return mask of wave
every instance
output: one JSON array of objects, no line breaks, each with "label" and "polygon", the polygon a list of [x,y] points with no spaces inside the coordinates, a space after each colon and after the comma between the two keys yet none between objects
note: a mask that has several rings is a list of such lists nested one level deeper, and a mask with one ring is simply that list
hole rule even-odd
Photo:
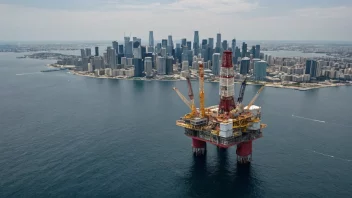
[{"label": "wave", "polygon": [[296,116],[292,114],[292,117],[294,117],[298,118],[312,121],[316,122],[327,123],[324,121],[318,120],[304,117],[298,116]]},{"label": "wave", "polygon": [[311,149],[312,152],[320,155],[328,157],[337,159],[345,161],[350,162],[352,161],[351,159],[347,159],[333,156],[334,155],[331,155],[319,152],[312,150]]},{"label": "wave", "polygon": [[19,76],[24,75],[29,75],[41,73],[42,72],[33,72],[29,73],[25,73],[15,74]]}]

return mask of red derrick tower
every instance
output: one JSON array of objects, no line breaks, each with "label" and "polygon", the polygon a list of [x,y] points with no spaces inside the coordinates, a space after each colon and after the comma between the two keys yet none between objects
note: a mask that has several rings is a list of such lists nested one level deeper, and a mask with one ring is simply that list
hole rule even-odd
[{"label": "red derrick tower", "polygon": [[222,113],[229,112],[237,107],[236,106],[234,99],[235,90],[234,89],[234,71],[232,63],[232,52],[230,51],[224,51],[223,53],[222,60],[222,64],[220,70],[219,95],[220,94],[219,112]]}]

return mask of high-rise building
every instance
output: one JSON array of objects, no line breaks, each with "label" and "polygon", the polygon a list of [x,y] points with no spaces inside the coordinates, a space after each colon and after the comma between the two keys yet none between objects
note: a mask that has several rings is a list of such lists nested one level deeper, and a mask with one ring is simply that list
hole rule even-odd
[{"label": "high-rise building", "polygon": [[206,48],[208,43],[206,42],[208,42],[207,39],[202,39],[202,44],[201,42],[202,49],[205,49]]},{"label": "high-rise building", "polygon": [[231,51],[233,52],[232,55],[234,57],[235,57],[236,43],[236,39],[234,39],[236,38],[232,39]]},{"label": "high-rise building", "polygon": [[124,37],[124,48],[125,46],[124,53],[125,55],[128,54],[129,51],[128,46],[129,48],[130,37]]},{"label": "high-rise building", "polygon": [[91,58],[91,63],[93,66],[93,70],[98,69],[105,69],[103,57],[99,56],[95,56],[92,60]]},{"label": "high-rise building", "polygon": [[310,77],[316,77],[317,75],[317,61],[315,60],[306,60],[306,65],[305,74],[310,74]]},{"label": "high-rise building", "polygon": [[192,50],[189,50],[187,51],[188,55],[188,59],[189,65],[192,65],[192,62],[194,54]]},{"label": "high-rise building", "polygon": [[186,38],[182,38],[181,41],[181,48],[183,46],[187,46],[187,39]]},{"label": "high-rise building", "polygon": [[227,40],[223,40],[222,45],[222,50],[224,51],[228,49],[228,45]]},{"label": "high-rise building", "polygon": [[160,54],[161,54],[162,57],[166,58],[167,53],[166,48],[162,47],[161,50]]},{"label": "high-rise building", "polygon": [[143,61],[145,57],[147,52],[146,51],[146,46],[140,46],[141,57]]},{"label": "high-rise building", "polygon": [[233,63],[236,64],[238,63],[239,57],[241,57],[241,55],[240,48],[236,46],[235,49],[234,55],[235,53],[235,55]]},{"label": "high-rise building", "polygon": [[124,47],[123,45],[118,45],[118,54],[124,54],[124,49],[123,51]]},{"label": "high-rise building", "polygon": [[161,47],[162,46],[164,48],[168,47],[167,46],[168,40],[166,39],[162,39]]},{"label": "high-rise building", "polygon": [[250,54],[252,54],[254,59],[255,58],[257,57],[255,57],[256,51],[256,50],[255,46],[252,46]]},{"label": "high-rise building", "polygon": [[142,59],[138,58],[133,58],[134,72],[134,77],[142,77],[143,75],[144,67],[142,63]]},{"label": "high-rise building", "polygon": [[84,71],[88,71],[88,67],[89,59],[88,57],[83,57],[82,60],[82,70]]},{"label": "high-rise building", "polygon": [[110,47],[108,47],[107,52],[107,61],[106,61],[109,67],[109,68],[116,69],[117,69],[116,66],[116,53],[115,49],[114,49]]},{"label": "high-rise building", "polygon": [[148,46],[147,51],[149,53],[153,53],[154,51],[154,47],[152,46]]},{"label": "high-rise building", "polygon": [[220,67],[220,53],[214,53],[212,57],[212,73],[217,76],[219,75]]},{"label": "high-rise building", "polygon": [[99,47],[95,47],[95,56],[99,56]]},{"label": "high-rise building", "polygon": [[91,48],[86,48],[85,51],[85,55],[88,57],[92,56],[91,55]]},{"label": "high-rise building", "polygon": [[142,58],[141,49],[140,47],[136,47],[138,48],[133,48],[133,57],[136,58],[141,59]]},{"label": "high-rise building", "polygon": [[175,57],[177,60],[177,62],[181,62],[182,57],[182,53],[181,44],[177,43],[176,46],[175,53]]},{"label": "high-rise building", "polygon": [[173,58],[172,56],[168,56],[166,60],[166,75],[172,75],[173,73]]},{"label": "high-rise building", "polygon": [[117,41],[113,41],[112,44],[113,50],[114,48],[117,55],[118,53],[118,42]]},{"label": "high-rise building", "polygon": [[121,63],[122,61],[121,60],[123,56],[124,58],[124,54],[120,54],[120,52],[117,56],[117,64],[123,64]]},{"label": "high-rise building", "polygon": [[154,40],[153,31],[149,31],[149,45],[150,47],[154,47]]},{"label": "high-rise building", "polygon": [[260,58],[260,45],[256,45],[255,48],[255,58]]},{"label": "high-rise building", "polygon": [[220,48],[221,46],[221,33],[217,33],[216,47]]},{"label": "high-rise building", "polygon": [[157,59],[157,73],[160,75],[165,75],[166,73],[166,58],[164,57],[158,56]]},{"label": "high-rise building", "polygon": [[193,44],[194,54],[197,55],[199,54],[199,43],[200,45],[199,40],[199,31],[194,31],[194,39]]},{"label": "high-rise building", "polygon": [[153,66],[152,68],[153,62],[152,64],[153,60],[152,62],[152,57],[146,57],[144,63],[144,69],[146,76],[146,77],[150,77],[154,74],[152,74],[152,70]]},{"label": "high-rise building", "polygon": [[128,58],[132,58],[133,56],[133,41],[129,41],[126,47],[124,47],[128,49],[127,50],[125,54],[126,57]]},{"label": "high-rise building", "polygon": [[121,63],[119,63],[125,67],[127,66],[127,58],[125,57],[121,57]]},{"label": "high-rise building", "polygon": [[247,45],[244,41],[242,44],[242,52],[241,57],[243,57],[241,58],[246,57],[247,53]]},{"label": "high-rise building", "polygon": [[187,44],[188,50],[193,50],[191,49],[192,45],[191,41],[187,41]]},{"label": "high-rise building", "polygon": [[81,58],[87,57],[86,56],[86,54],[85,49],[82,49],[80,50],[81,54]]},{"label": "high-rise building", "polygon": [[189,70],[189,62],[187,61],[182,61],[182,68],[181,66],[182,70],[182,71],[186,71]]},{"label": "high-rise building", "polygon": [[167,45],[173,47],[174,46],[173,43],[172,35],[168,35],[168,41]]},{"label": "high-rise building", "polygon": [[254,67],[254,74],[255,80],[261,80],[261,81],[265,80],[266,76],[266,71],[267,65],[268,65],[266,61],[260,60],[262,61],[259,61],[255,62]]},{"label": "high-rise building", "polygon": [[240,74],[245,75],[249,73],[250,63],[250,59],[248,57],[244,57],[241,61],[240,68]]},{"label": "high-rise building", "polygon": [[157,43],[155,50],[156,53],[160,53],[162,46],[162,44],[161,43]]},{"label": "high-rise building", "polygon": [[212,49],[214,48],[214,38],[208,38],[208,47]]}]

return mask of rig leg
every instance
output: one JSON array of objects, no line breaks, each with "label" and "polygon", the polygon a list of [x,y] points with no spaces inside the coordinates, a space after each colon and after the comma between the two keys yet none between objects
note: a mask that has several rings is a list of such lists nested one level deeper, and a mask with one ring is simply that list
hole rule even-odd
[{"label": "rig leg", "polygon": [[249,142],[243,142],[237,145],[237,148],[236,152],[237,156],[237,161],[239,164],[243,164],[250,163],[252,159],[252,141],[247,141]]},{"label": "rig leg", "polygon": [[192,150],[193,154],[197,156],[199,155],[201,156],[205,154],[206,150],[206,142],[204,141],[199,140],[195,139],[192,138]]}]

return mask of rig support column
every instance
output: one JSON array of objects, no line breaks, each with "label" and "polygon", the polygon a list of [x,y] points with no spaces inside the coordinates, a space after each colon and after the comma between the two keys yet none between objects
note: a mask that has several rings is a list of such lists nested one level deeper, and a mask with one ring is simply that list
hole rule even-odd
[{"label": "rig support column", "polygon": [[206,142],[204,141],[199,140],[192,138],[192,149],[193,153],[197,156],[198,155],[204,155],[206,151]]},{"label": "rig support column", "polygon": [[241,164],[243,164],[250,163],[252,158],[252,141],[247,141],[249,142],[243,142],[237,145],[237,151],[236,149],[237,158],[237,162]]}]

